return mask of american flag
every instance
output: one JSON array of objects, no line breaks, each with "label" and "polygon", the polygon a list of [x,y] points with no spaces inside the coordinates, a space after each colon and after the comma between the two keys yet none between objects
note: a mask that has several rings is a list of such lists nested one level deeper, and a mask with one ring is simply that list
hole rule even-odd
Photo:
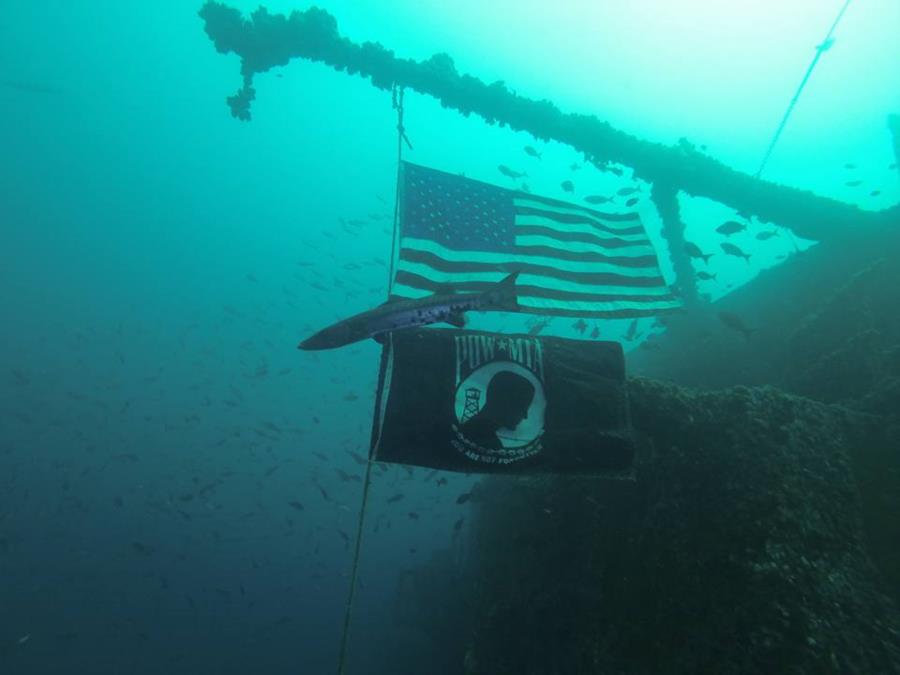
[{"label": "american flag", "polygon": [[516,283],[521,311],[547,315],[604,318],[640,317],[658,314],[680,306],[662,277],[654,250],[637,213],[606,213],[565,202],[502,188],[403,161],[400,180],[400,244],[392,295],[412,299],[453,288],[459,291],[480,291],[517,269],[520,273]]}]

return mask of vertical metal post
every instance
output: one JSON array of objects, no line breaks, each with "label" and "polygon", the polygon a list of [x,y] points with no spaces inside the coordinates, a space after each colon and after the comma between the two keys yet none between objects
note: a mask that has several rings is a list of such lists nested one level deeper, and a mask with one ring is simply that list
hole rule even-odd
[{"label": "vertical metal post", "polygon": [[698,304],[698,296],[694,268],[685,246],[684,231],[685,227],[680,218],[680,210],[677,196],[678,190],[670,184],[655,181],[651,190],[651,197],[660,215],[663,225],[663,233],[668,243],[672,262],[676,277],[676,286],[686,306]]}]

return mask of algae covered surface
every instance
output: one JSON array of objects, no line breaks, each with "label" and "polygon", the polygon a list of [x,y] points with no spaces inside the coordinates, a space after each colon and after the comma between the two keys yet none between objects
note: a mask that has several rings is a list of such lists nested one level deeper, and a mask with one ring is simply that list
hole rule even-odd
[{"label": "algae covered surface", "polygon": [[847,446],[859,421],[852,413],[767,388],[740,388],[703,394],[641,378],[629,382],[635,425],[646,434],[643,457],[633,484],[564,479],[492,483],[480,513],[485,598],[465,656],[467,673],[600,673],[895,672],[900,666],[896,605],[886,594],[864,544],[859,495],[850,466]]}]

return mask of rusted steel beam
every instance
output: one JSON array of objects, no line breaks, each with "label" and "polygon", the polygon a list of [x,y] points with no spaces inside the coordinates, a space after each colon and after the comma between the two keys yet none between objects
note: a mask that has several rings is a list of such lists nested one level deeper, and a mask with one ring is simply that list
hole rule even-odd
[{"label": "rusted steel beam", "polygon": [[615,163],[631,167],[635,177],[726,204],[745,217],[752,216],[790,228],[801,237],[822,240],[856,236],[898,226],[900,205],[876,213],[806,191],[762,180],[734,169],[701,152],[684,139],[673,147],[644,140],[619,130],[592,115],[563,113],[548,100],[532,100],[517,94],[500,81],[488,85],[473,76],[458,74],[450,56],[439,53],[424,61],[397,58],[394,53],[376,42],[357,44],[339,34],[335,17],[318,7],[285,15],[271,14],[262,7],[245,19],[240,12],[219,2],[208,1],[200,11],[207,33],[220,53],[234,52],[242,58],[243,86],[227,100],[235,118],[250,120],[250,105],[255,96],[253,75],[287,64],[292,58],[303,58],[327,64],[337,70],[369,78],[374,86],[386,90],[401,86],[437,98],[444,107],[454,109],[467,116],[474,113],[490,123],[528,132],[538,139],[559,141],[574,148],[602,170]]}]

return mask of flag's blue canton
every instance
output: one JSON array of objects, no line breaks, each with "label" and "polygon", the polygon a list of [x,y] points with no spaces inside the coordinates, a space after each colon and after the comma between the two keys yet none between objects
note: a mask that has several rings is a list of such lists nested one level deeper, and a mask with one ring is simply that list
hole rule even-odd
[{"label": "flag's blue canton", "polygon": [[409,164],[404,164],[405,196],[403,228],[404,236],[432,240],[450,249],[513,253],[515,248],[515,232],[514,209],[511,191],[464,178]]}]

